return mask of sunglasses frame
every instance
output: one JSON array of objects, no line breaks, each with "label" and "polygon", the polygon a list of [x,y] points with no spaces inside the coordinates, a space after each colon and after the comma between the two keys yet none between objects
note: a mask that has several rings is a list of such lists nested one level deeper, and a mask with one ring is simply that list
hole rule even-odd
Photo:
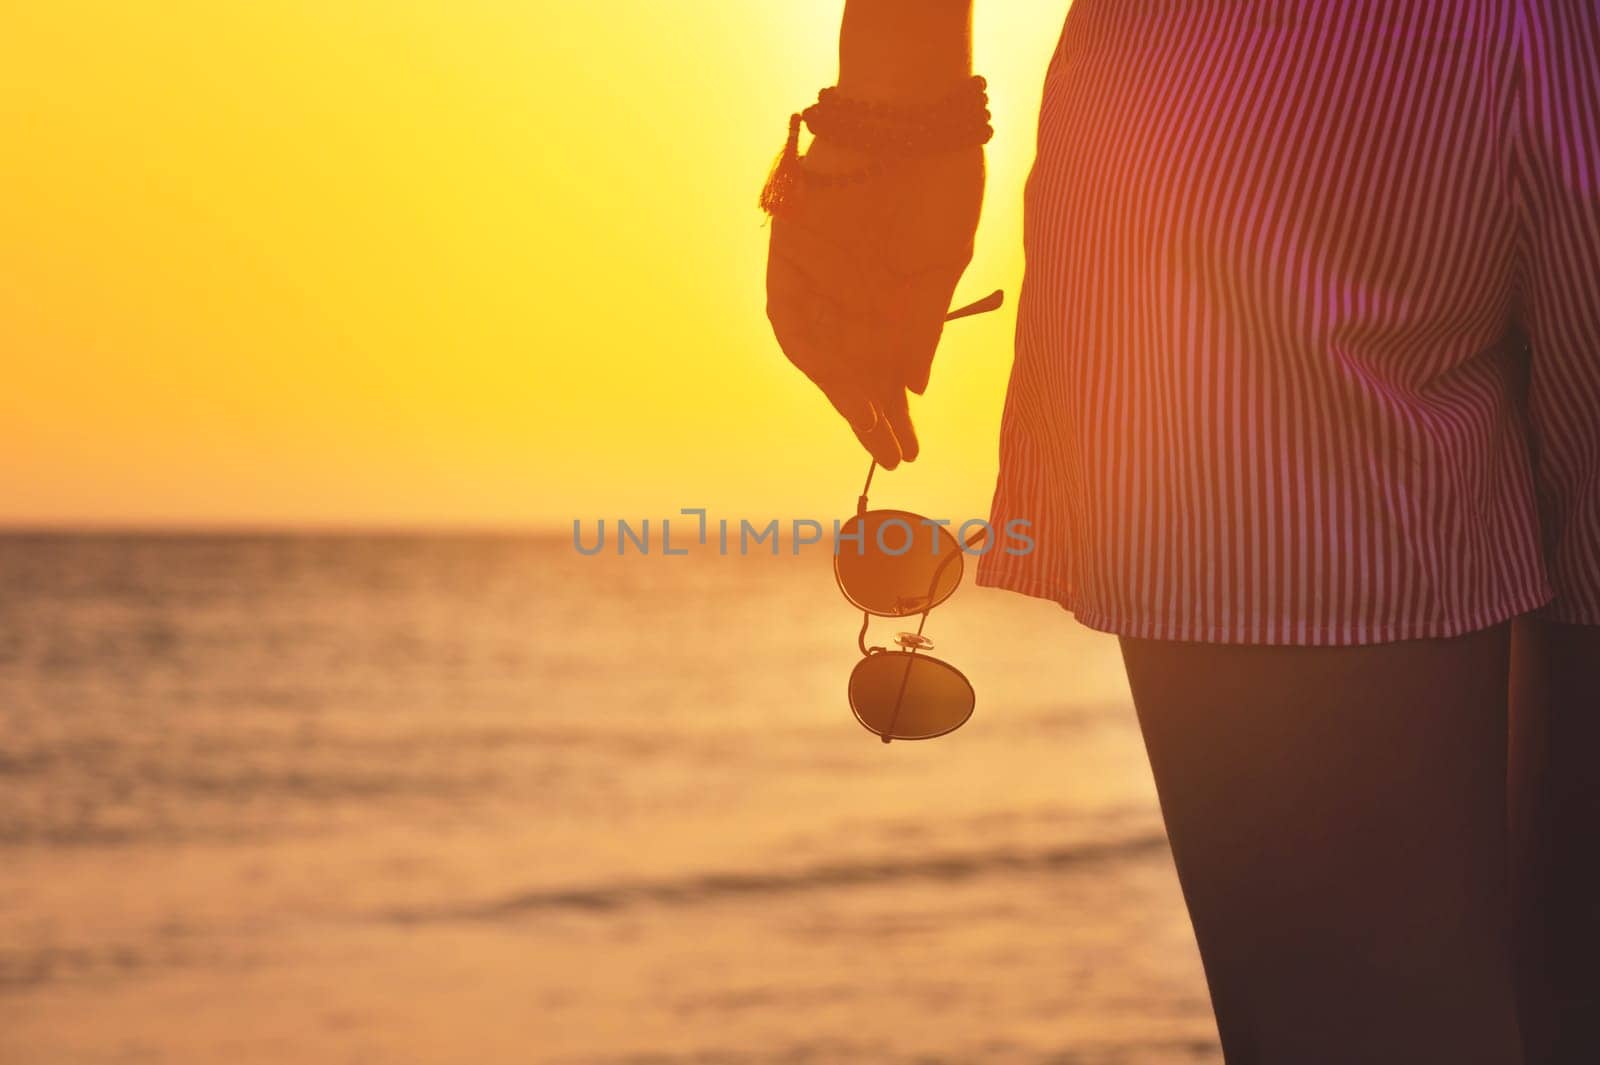
[{"label": "sunglasses frame", "polygon": [[[833,568],[836,583],[847,600],[866,615],[882,618],[905,618],[923,614],[948,600],[958,586],[964,571],[959,542],[946,528],[929,522],[939,540],[939,547],[951,550],[935,573],[934,582],[929,595],[913,601],[924,605],[892,612],[876,609],[855,598],[847,587],[841,561],[844,557],[844,549],[835,547]],[[858,558],[867,557],[864,548],[867,525],[861,520],[874,516],[883,516],[903,520],[908,526],[928,522],[922,516],[910,511],[895,509],[866,509],[866,489],[858,501],[858,510],[852,521],[862,521],[859,533],[863,538],[857,554]],[[955,582],[942,596],[935,597],[946,566],[952,557],[962,566]],[[847,520],[841,532],[851,524]],[[869,470],[868,483],[870,488],[871,474]]]},{"label": "sunglasses frame", "polygon": [[[941,732],[918,736],[895,737],[894,728],[911,674],[912,663],[908,660],[886,732],[880,732],[866,721],[854,699],[850,698],[852,712],[860,723],[887,744],[898,738],[904,740],[933,739],[953,732],[971,719],[976,700],[975,689],[964,673],[948,662],[922,653],[933,646],[924,631],[931,610],[949,599],[959,585],[960,575],[944,597],[934,598],[946,568],[953,561],[962,561],[967,548],[977,546],[986,534],[980,531],[963,543],[941,526],[931,523],[955,548],[944,556],[935,568],[930,581],[927,603],[921,610],[897,614],[885,614],[870,610],[854,598],[846,587],[839,569],[839,549],[835,544],[834,573],[836,584],[848,602],[862,610],[863,622],[858,634],[858,647],[863,657],[852,671],[852,680],[863,663],[881,656],[903,656],[913,660],[917,657],[948,670],[964,684],[971,698],[971,707],[960,721]],[[908,617],[920,615],[915,633],[901,632],[896,638],[901,650],[893,651],[881,646],[867,646],[866,637],[873,617]],[[913,512],[899,510],[870,511],[868,505],[868,497],[878,464],[873,460],[857,502],[856,517],[861,519],[871,512],[901,515],[919,522],[927,521]]]},{"label": "sunglasses frame", "polygon": [[[972,683],[958,668],[943,660],[929,655],[919,655],[915,649],[896,651],[874,647],[852,669],[851,679],[868,662],[898,657],[908,658],[901,682],[901,690],[886,733],[880,732],[866,720],[853,698],[849,700],[853,714],[862,726],[888,744],[895,739],[910,742],[939,738],[957,730],[971,720],[975,709],[976,695]],[[966,714],[948,728],[941,731],[913,736],[895,736],[893,730],[899,715],[900,704],[913,667],[912,659],[948,670],[964,685],[968,694],[969,706]]]},{"label": "sunglasses frame", "polygon": [[[850,699],[852,711],[860,723],[887,744],[896,738],[893,733],[914,662],[921,653],[934,645],[924,634],[929,612],[949,598],[959,586],[963,571],[943,598],[933,599],[946,566],[953,560],[962,560],[967,548],[977,546],[985,538],[986,532],[979,532],[963,543],[941,525],[929,522],[957,548],[944,557],[935,569],[915,633],[898,633],[896,641],[902,650],[891,651],[885,647],[869,647],[865,639],[873,617],[910,617],[919,611],[883,615],[870,610],[856,600],[846,588],[839,567],[839,549],[835,543],[834,574],[836,583],[846,600],[863,611],[863,622],[858,634],[858,647],[862,655],[851,675],[852,681],[863,664],[884,656],[902,656],[908,659],[887,731],[880,732],[868,724],[854,700]],[[970,697],[968,712],[958,722],[942,732],[901,739],[914,740],[933,739],[953,732],[971,719],[976,703],[975,689],[964,673],[946,661],[921,654],[922,660],[949,670],[964,684]],[[996,310],[1003,304],[1004,292],[998,289],[983,298],[949,312],[944,319],[948,322]],[[912,512],[899,510],[868,511],[868,496],[878,463],[873,459],[857,503],[856,518],[863,518],[870,513],[902,515],[920,522],[928,521]]]}]

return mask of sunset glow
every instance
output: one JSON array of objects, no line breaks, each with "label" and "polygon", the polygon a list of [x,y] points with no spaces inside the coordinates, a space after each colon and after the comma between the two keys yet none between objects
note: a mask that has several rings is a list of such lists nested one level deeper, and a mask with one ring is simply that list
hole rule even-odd
[{"label": "sunset glow", "polygon": [[[772,343],[763,314],[764,228],[752,202],[790,113],[834,75],[838,4],[661,3],[529,5],[494,2],[223,5],[167,0],[161,4],[68,3],[18,8],[0,18],[0,181],[1,352],[0,436],[7,458],[0,521],[15,523],[318,523],[528,524],[700,504],[760,512],[825,512],[848,502],[864,466],[853,440]],[[1015,304],[952,331],[918,410],[927,456],[894,484],[921,505],[970,512],[987,504]],[[1064,4],[1056,0],[980,8],[976,67],[990,77],[997,121],[986,220],[963,297],[1004,285],[1014,299],[1021,268],[1020,201],[1041,77]]]}]

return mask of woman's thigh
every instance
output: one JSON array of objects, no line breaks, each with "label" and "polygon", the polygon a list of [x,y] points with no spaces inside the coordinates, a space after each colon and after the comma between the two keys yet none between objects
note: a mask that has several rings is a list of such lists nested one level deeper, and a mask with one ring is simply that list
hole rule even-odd
[{"label": "woman's thigh", "polygon": [[1563,624],[1528,617],[1516,622],[1513,659],[1513,840],[1524,964],[1525,1018],[1529,1065],[1589,1065],[1600,1060],[1600,770],[1600,627]]},{"label": "woman's thigh", "polygon": [[1330,648],[1217,645],[1123,639],[1123,651],[1180,878],[1197,934],[1229,1062],[1520,1063],[1509,957],[1506,810],[1508,624],[1455,638]]}]

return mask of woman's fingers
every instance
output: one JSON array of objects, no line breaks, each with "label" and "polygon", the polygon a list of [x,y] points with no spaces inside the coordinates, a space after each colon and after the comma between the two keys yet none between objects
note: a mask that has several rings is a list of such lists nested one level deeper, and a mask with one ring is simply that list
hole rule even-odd
[{"label": "woman's fingers", "polygon": [[852,348],[841,311],[822,300],[813,290],[797,286],[798,275],[780,260],[769,260],[769,290],[768,315],[780,345],[789,359],[820,389],[837,412],[844,418],[863,447],[885,468],[895,468],[902,458],[897,436],[870,394],[860,363],[851,364],[842,354]]},{"label": "woman's fingers", "polygon": [[864,431],[853,426],[857,439],[879,465],[886,469],[894,469],[903,458],[899,443],[886,417],[875,407],[876,420],[870,428]]},{"label": "woman's fingers", "polygon": [[859,318],[848,332],[844,345],[852,364],[870,396],[880,422],[874,433],[857,435],[882,466],[892,469],[901,461],[912,461],[917,457],[918,447],[899,368],[898,347],[902,342],[899,325],[880,302],[874,313]]},{"label": "woman's fingers", "polygon": [[880,419],[867,392],[861,385],[847,377],[832,371],[819,356],[812,352],[804,341],[785,341],[780,331],[780,343],[791,360],[823,393],[833,407],[858,434],[872,430]]},{"label": "woman's fingers", "polygon": [[[893,469],[904,459],[915,457],[903,453],[900,433],[895,430],[894,423],[881,405],[868,398],[855,382],[827,379],[814,380],[836,410],[846,421],[863,448],[885,469]],[[903,422],[909,426],[909,419],[902,416]]]},{"label": "woman's fingers", "polygon": [[910,415],[906,391],[896,383],[880,393],[875,401],[875,406],[882,416],[882,421],[893,437],[898,457],[908,462],[913,461],[919,453],[919,446]]},{"label": "woman's fingers", "polygon": [[882,419],[867,394],[853,382],[824,377],[812,379],[840,416],[847,422],[858,437],[875,429]]},{"label": "woman's fingers", "polygon": [[782,215],[775,220],[768,261],[768,315],[785,355],[815,383],[849,424],[863,447],[886,469],[916,458],[919,448],[905,389],[910,377],[919,389],[926,386],[927,372],[954,282],[948,269],[930,270],[915,278],[896,279],[885,270],[865,270],[857,249]]},{"label": "woman's fingers", "polygon": [[964,258],[960,263],[940,265],[901,279],[893,303],[896,321],[897,361],[905,388],[920,395],[927,387],[936,350],[941,339],[945,318],[965,264]]},{"label": "woman's fingers", "polygon": [[906,315],[901,333],[899,360],[904,388],[919,395],[923,394],[929,382],[932,364],[943,330],[943,308],[948,306],[948,296],[937,292],[926,293]]}]

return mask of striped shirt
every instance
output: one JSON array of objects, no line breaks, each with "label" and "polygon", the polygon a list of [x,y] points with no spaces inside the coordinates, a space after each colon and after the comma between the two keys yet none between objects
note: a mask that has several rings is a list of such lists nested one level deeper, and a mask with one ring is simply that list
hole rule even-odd
[{"label": "striped shirt", "polygon": [[1354,644],[1461,634],[1544,605],[1557,620],[1600,625],[1600,4],[1584,0],[1076,0],[1046,77],[1036,159],[1025,194],[1025,267],[992,521],[1030,520],[1037,549],[1022,557],[993,551],[979,563],[978,582],[1059,601],[1091,628],[1151,639],[1267,644]]}]

